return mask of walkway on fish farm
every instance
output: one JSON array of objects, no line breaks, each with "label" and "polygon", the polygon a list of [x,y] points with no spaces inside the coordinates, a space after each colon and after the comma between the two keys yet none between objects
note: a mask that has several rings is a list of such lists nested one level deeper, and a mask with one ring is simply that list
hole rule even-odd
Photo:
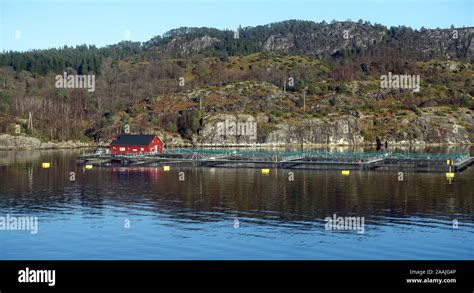
[{"label": "walkway on fish farm", "polygon": [[[160,164],[184,166],[207,167],[237,167],[260,168],[306,169],[347,170],[351,169],[370,170],[403,170],[407,169],[415,171],[430,172],[460,172],[473,163],[474,159],[467,154],[424,154],[380,152],[361,153],[347,152],[329,152],[319,151],[285,152],[247,150],[216,149],[168,149],[163,154],[111,155],[109,161],[117,161],[124,165]],[[78,158],[79,162],[95,164],[96,159],[98,165],[103,163],[104,157],[83,156]]]}]

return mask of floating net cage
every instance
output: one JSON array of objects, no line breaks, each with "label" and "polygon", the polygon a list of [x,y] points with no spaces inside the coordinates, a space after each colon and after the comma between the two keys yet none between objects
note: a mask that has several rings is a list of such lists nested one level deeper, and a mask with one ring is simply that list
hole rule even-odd
[{"label": "floating net cage", "polygon": [[396,160],[426,160],[443,162],[450,160],[454,162],[458,162],[464,160],[468,160],[470,157],[469,153],[437,154],[398,153],[386,152],[339,152],[317,151],[278,151],[226,149],[213,149],[199,148],[193,149],[181,148],[164,150],[166,154],[183,155],[192,157],[196,159],[224,159],[222,158],[237,159],[272,160],[273,161],[322,159],[337,160],[351,160],[367,161],[388,158]]}]

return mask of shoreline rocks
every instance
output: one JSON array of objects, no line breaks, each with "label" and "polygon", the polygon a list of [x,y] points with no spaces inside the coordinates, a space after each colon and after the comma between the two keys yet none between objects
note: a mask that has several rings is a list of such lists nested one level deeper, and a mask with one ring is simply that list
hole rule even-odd
[{"label": "shoreline rocks", "polygon": [[97,147],[98,145],[94,143],[89,143],[78,141],[71,141],[73,140],[58,142],[43,142],[37,138],[24,135],[25,134],[20,135],[0,134],[0,150],[12,150],[45,149],[71,149],[78,148]]},{"label": "shoreline rocks", "polygon": [[[77,141],[49,142],[42,142],[37,138],[25,136],[15,136],[7,134],[0,134],[0,150],[36,150],[59,149],[74,149],[100,147],[108,147],[110,144],[103,144],[99,145],[94,143],[88,143]],[[292,142],[288,143],[284,142],[258,143],[201,143],[197,142],[194,144],[182,142],[183,143],[173,143],[166,146],[169,148],[184,148],[201,147],[224,148],[232,148],[236,147],[243,148],[257,148],[262,147],[266,148],[295,147],[299,147],[303,146],[308,148],[317,147],[357,147],[376,146],[375,142],[361,142],[353,144],[349,144],[342,141],[327,143],[317,143],[305,142],[304,144]],[[441,143],[411,142],[404,141],[400,142],[393,142],[389,143],[389,146],[468,146],[474,146],[474,143],[455,143],[451,142],[445,143]]]},{"label": "shoreline rocks", "polygon": [[350,115],[335,117],[283,120],[272,122],[257,115],[256,117],[246,114],[219,114],[205,117],[204,124],[199,136],[192,140],[194,145],[215,147],[222,146],[266,146],[305,145],[323,146],[340,145],[348,146],[367,145],[375,145],[377,136],[383,143],[387,142],[390,145],[471,145],[474,141],[474,120],[470,112],[461,112],[456,115],[448,116],[438,116],[432,113],[424,113],[419,116],[412,114],[399,117],[395,115],[389,118],[376,118],[372,116],[355,117]]},{"label": "shoreline rocks", "polygon": [[[154,131],[163,141],[166,148],[211,147],[283,147],[306,146],[310,147],[331,146],[371,146],[376,144],[376,139],[391,146],[429,146],[474,145],[474,115],[471,110],[463,109],[445,115],[436,108],[419,114],[411,113],[397,113],[391,116],[361,115],[347,115],[319,117],[302,117],[276,118],[266,114],[211,114],[204,117],[201,129],[189,139],[185,139],[177,133],[171,133],[164,131]],[[69,149],[93,147],[108,147],[111,140],[106,140],[99,143],[78,141],[44,142],[37,138],[24,135],[0,134],[0,150],[41,149]]]}]

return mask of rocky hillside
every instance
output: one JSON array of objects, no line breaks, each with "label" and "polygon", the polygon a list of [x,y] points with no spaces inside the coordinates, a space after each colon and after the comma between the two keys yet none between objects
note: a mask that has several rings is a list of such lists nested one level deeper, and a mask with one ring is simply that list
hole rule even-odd
[{"label": "rocky hillside", "polygon": [[[219,146],[274,145],[319,144],[358,145],[375,144],[377,139],[393,144],[405,145],[412,144],[468,144],[474,141],[474,110],[464,107],[449,107],[420,101],[420,107],[405,107],[402,99],[387,92],[382,99],[375,94],[367,92],[355,98],[350,91],[342,94],[314,95],[308,96],[304,109],[298,92],[284,91],[270,84],[258,82],[238,82],[221,87],[209,87],[163,98],[148,100],[134,104],[124,113],[127,122],[136,127],[144,121],[143,117],[153,117],[152,120],[163,121],[170,117],[167,113],[177,112],[180,118],[179,125],[188,119],[192,130],[192,113],[203,119],[196,122],[195,132],[183,132],[185,140],[173,138],[166,134],[178,131],[172,127],[156,127],[151,123],[143,125],[149,133],[159,133],[172,145]],[[111,125],[111,129],[119,128],[124,118],[122,116]],[[143,112],[138,109],[148,109]],[[140,113],[130,115],[125,113]]]},{"label": "rocky hillside", "polygon": [[[0,53],[0,133],[5,134],[0,141],[2,148],[45,147],[64,144],[71,145],[106,143],[120,132],[160,134],[167,145],[232,145],[339,144],[374,144],[377,139],[394,144],[435,143],[474,143],[472,117],[474,105],[472,28],[428,29],[415,30],[405,27],[386,27],[366,22],[347,22],[317,23],[306,21],[286,21],[268,25],[242,28],[237,32],[205,28],[178,28],[144,43],[126,42],[102,48],[87,46],[25,52]],[[72,75],[95,75],[94,92],[81,88],[56,88],[56,73]],[[416,89],[397,86],[384,86],[381,80],[393,75],[418,80]]]},{"label": "rocky hillside", "polygon": [[308,21],[300,21],[292,20],[268,25],[236,29],[238,33],[238,40],[235,32],[204,28],[182,28],[170,31],[163,36],[156,37],[143,44],[147,50],[157,50],[178,55],[183,55],[191,53],[212,52],[219,51],[232,54],[232,45],[238,42],[242,47],[251,44],[247,50],[251,52],[266,51],[287,54],[317,56],[332,56],[347,53],[359,53],[366,49],[376,50],[380,48],[396,48],[412,54],[419,58],[469,58],[473,54],[474,44],[472,40],[474,28],[428,29],[414,30],[407,27],[396,27],[388,28],[377,24],[373,25],[367,22],[348,22],[316,23]]},{"label": "rocky hillside", "polygon": [[[313,145],[363,145],[374,144],[378,138],[382,141],[394,145],[433,144],[470,144],[473,138],[474,118],[473,112],[467,109],[462,109],[442,115],[434,112],[431,108],[419,115],[407,112],[401,112],[396,115],[382,119],[373,115],[362,115],[358,118],[351,116],[335,116],[324,118],[313,118],[289,120],[281,120],[273,123],[271,115],[259,115],[255,116],[242,114],[233,115],[221,114],[207,117],[201,135],[195,137],[194,145],[217,146],[229,146],[264,145],[279,146],[304,144]],[[383,127],[387,131],[380,131]]]}]

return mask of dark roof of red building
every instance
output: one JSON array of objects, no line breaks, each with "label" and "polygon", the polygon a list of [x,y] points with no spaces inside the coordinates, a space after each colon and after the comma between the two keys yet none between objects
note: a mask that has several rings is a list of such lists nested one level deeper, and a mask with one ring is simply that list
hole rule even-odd
[{"label": "dark roof of red building", "polygon": [[148,146],[152,141],[155,136],[156,135],[137,135],[121,134],[117,139],[112,141],[111,146]]}]

